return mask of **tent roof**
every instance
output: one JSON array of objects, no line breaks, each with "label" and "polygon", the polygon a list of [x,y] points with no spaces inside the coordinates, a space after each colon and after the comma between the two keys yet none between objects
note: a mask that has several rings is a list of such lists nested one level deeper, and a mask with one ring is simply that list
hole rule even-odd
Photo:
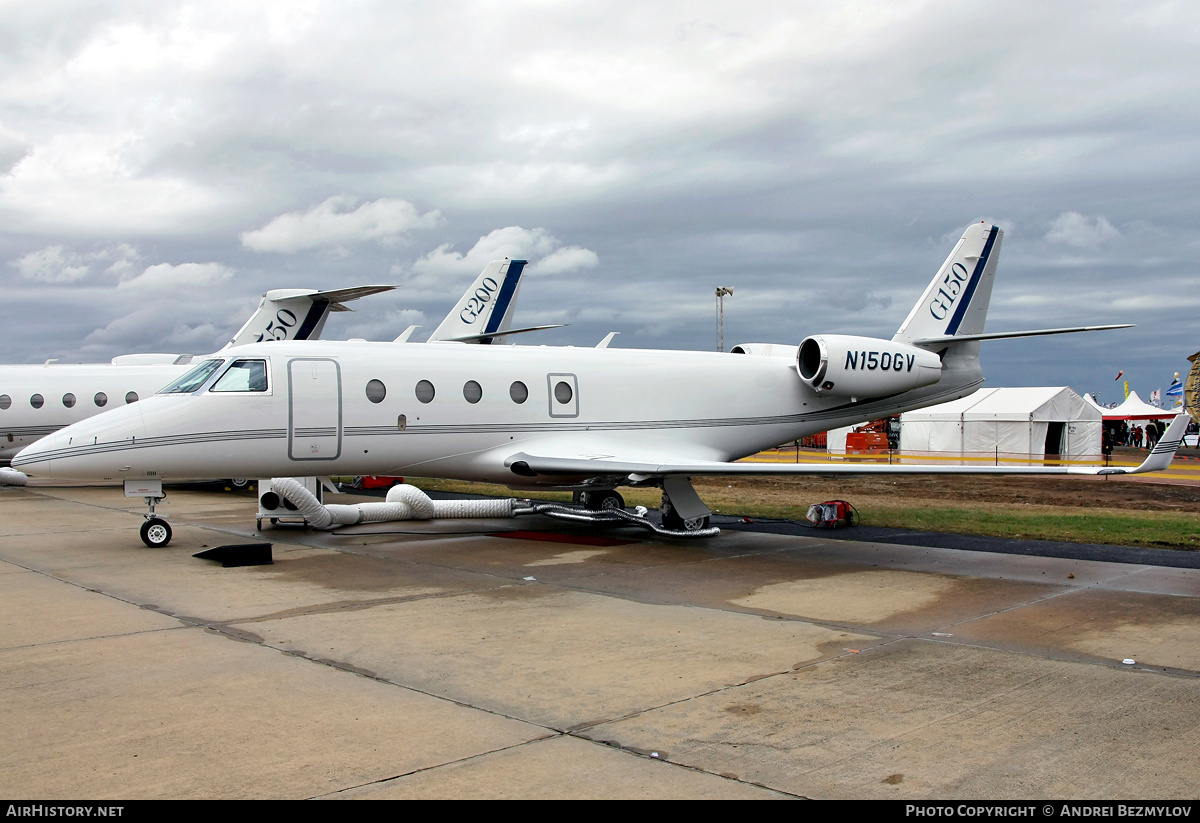
[{"label": "tent roof", "polygon": [[1068,387],[1032,387],[986,388],[958,400],[907,413],[902,416],[904,420],[995,420],[1026,421],[1031,419],[1050,420],[1101,420],[1101,413],[1083,401],[1081,397]]},{"label": "tent roof", "polygon": [[1123,403],[1112,409],[1101,409],[1105,419],[1169,419],[1182,412],[1182,408],[1169,410],[1156,407],[1142,401],[1135,391],[1131,391]]}]

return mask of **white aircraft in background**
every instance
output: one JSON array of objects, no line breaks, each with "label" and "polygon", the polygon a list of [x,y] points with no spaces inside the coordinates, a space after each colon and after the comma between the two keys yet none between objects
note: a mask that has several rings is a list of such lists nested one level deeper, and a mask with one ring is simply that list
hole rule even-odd
[{"label": "white aircraft in background", "polygon": [[[187,354],[142,353],[118,356],[109,363],[20,365],[0,366],[0,460],[11,459],[20,449],[61,428],[117,406],[137,403],[188,372],[202,358]],[[350,311],[344,303],[397,288],[388,284],[323,291],[308,289],[280,289],[268,291],[249,320],[214,357],[249,343],[315,340],[319,337],[331,312]],[[535,329],[510,329],[524,261],[503,261],[490,263],[465,292],[458,304],[431,336],[429,341],[489,342],[496,337]],[[406,339],[416,327],[410,327],[398,340]],[[239,477],[234,485],[246,485]]]},{"label": "white aircraft in background", "polygon": [[[796,347],[745,345],[749,354],[531,346],[461,346],[318,341],[247,346],[213,356],[154,397],[68,427],[23,450],[12,465],[42,477],[153,482],[182,477],[329,475],[400,475],[441,477],[506,484],[513,488],[587,490],[591,508],[623,506],[618,486],[661,486],[663,523],[668,529],[702,530],[710,512],[693,490],[690,478],[698,475],[935,473],[1060,474],[1126,473],[1121,469],[1078,467],[1009,467],[846,464],[789,465],[728,462],[809,434],[955,399],[974,392],[984,381],[977,353],[983,340],[1124,327],[1105,326],[984,333],[1002,233],[995,225],[970,225],[891,340],[836,334],[808,336]],[[1168,466],[1183,431],[1178,418],[1144,464],[1129,473],[1159,470]]]},{"label": "white aircraft in background", "polygon": [[[0,459],[9,459],[25,446],[56,430],[121,404],[129,404],[149,396],[191,369],[196,358],[189,354],[142,353],[118,356],[108,363],[72,364],[0,365]],[[279,289],[266,292],[252,316],[221,351],[254,342],[311,339],[319,336],[331,311],[350,311],[342,304],[366,296],[390,290],[396,287],[384,285],[324,291],[308,289]]]}]

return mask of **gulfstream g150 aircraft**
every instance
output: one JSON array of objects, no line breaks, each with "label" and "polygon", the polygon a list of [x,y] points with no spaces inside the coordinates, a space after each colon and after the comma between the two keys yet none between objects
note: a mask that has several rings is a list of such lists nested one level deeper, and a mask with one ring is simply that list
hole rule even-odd
[{"label": "gulfstream g150 aircraft", "polygon": [[[779,357],[781,347],[743,346],[750,354],[586,348],[318,342],[253,345],[211,358],[154,397],[67,428],[20,452],[12,465],[42,477],[150,481],[186,477],[322,475],[416,475],[487,481],[524,489],[549,488],[587,490],[590,506],[607,507],[621,503],[614,489],[623,485],[661,486],[665,527],[701,529],[709,512],[691,487],[691,476],[743,474],[988,473],[1098,473],[1122,471],[1097,468],[936,467],[908,465],[765,465],[728,462],[811,433],[959,398],[976,390],[984,381],[978,355],[981,340],[1113,327],[984,333],[1002,233],[996,226],[977,224],[969,227],[891,340],[834,334],[811,335]],[[1181,433],[1177,420],[1139,472],[1165,468]]]}]

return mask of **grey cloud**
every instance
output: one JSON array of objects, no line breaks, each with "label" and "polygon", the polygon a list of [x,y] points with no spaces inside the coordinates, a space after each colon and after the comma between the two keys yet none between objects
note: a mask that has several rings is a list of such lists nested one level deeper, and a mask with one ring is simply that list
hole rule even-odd
[{"label": "grey cloud", "polygon": [[[1115,300],[1110,296],[1188,291],[1189,258],[1200,236],[1191,223],[1200,190],[1195,41],[1200,11],[1166,2],[1088,10],[1023,2],[982,18],[977,7],[943,3],[889,4],[866,14],[835,4],[483,4],[467,15],[449,6],[366,2],[355,7],[212,3],[201,16],[181,4],[56,4],[49,1],[0,9],[0,124],[19,139],[20,158],[4,172],[4,137],[0,134],[0,244],[6,261],[61,245],[60,278],[87,264],[87,277],[47,282],[5,267],[22,290],[13,356],[36,360],[42,312],[68,322],[54,344],[79,353],[88,332],[129,318],[122,330],[87,342],[88,352],[110,356],[122,347],[161,348],[170,328],[130,309],[131,287],[96,290],[64,307],[67,291],[142,274],[153,265],[205,259],[238,273],[206,288],[201,315],[178,320],[186,330],[237,323],[235,308],[271,286],[327,287],[403,279],[401,292],[330,320],[329,334],[384,338],[392,310],[440,318],[489,250],[480,240],[515,227],[537,226],[555,245],[526,233],[508,251],[539,258],[521,295],[519,317],[551,319],[577,307],[572,327],[545,335],[545,342],[592,343],[621,322],[620,346],[713,347],[713,286],[739,287],[726,312],[726,339],[797,341],[811,331],[891,334],[968,222],[992,214],[1007,231],[988,328],[1131,320],[1139,329],[1077,342],[989,344],[984,354],[991,385],[1098,380],[1118,358],[1130,374],[1174,372],[1187,352],[1171,329],[1188,328],[1194,309],[1157,298]],[[404,230],[375,236],[349,218],[363,204],[396,201],[442,217],[406,246]],[[337,230],[305,236],[305,217],[335,192],[355,193],[357,203],[330,209]],[[145,257],[132,262],[71,259],[124,243]],[[297,231],[260,234],[281,214],[294,216]],[[242,231],[283,252],[266,256],[239,242]]]},{"label": "grey cloud", "polygon": [[245,232],[240,235],[243,246],[253,251],[291,253],[309,249],[330,248],[345,251],[346,247],[372,240],[385,245],[397,245],[409,232],[436,226],[441,216],[436,210],[422,215],[410,202],[393,198],[383,198],[358,205],[358,199],[349,195],[337,195],[329,198],[305,212],[293,212],[278,216],[259,229]]}]

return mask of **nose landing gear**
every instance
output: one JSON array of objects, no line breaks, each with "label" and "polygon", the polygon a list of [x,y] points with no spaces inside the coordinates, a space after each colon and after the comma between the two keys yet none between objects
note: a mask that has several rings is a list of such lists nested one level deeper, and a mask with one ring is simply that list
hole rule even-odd
[{"label": "nose landing gear", "polygon": [[166,519],[155,514],[155,507],[157,502],[165,497],[161,481],[124,481],[125,497],[142,497],[145,501],[148,510],[140,530],[140,537],[147,546],[153,548],[165,547],[172,539],[172,530]]}]

